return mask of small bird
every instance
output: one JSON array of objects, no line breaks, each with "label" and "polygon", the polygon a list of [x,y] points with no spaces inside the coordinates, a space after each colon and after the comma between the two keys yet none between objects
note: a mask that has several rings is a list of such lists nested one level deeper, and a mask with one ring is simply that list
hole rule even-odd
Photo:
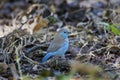
[{"label": "small bird", "polygon": [[53,40],[47,50],[47,54],[42,58],[42,62],[46,62],[51,56],[63,56],[67,50],[69,45],[69,41],[68,36],[69,33],[67,29],[63,29],[59,30],[57,34],[55,36]]}]

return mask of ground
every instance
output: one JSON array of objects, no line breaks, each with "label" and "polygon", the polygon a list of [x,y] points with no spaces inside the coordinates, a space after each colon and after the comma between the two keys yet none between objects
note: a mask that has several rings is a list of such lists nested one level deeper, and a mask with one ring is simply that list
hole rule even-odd
[{"label": "ground", "polygon": [[[120,23],[120,0],[32,0],[5,0],[0,2],[0,79],[7,80],[19,80],[17,79],[26,80],[120,80]],[[64,59],[60,57],[52,56],[46,63],[42,63],[41,60],[45,55],[47,53],[47,49],[54,37],[54,36],[60,28],[66,28],[70,31],[69,38],[70,43],[69,48],[65,54],[65,58]]]}]

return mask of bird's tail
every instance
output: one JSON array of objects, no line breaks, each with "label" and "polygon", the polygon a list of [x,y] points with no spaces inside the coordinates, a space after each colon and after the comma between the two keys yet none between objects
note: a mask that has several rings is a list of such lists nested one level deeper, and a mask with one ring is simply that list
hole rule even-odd
[{"label": "bird's tail", "polygon": [[52,53],[47,53],[42,59],[42,63],[48,61],[46,60],[52,56]]}]

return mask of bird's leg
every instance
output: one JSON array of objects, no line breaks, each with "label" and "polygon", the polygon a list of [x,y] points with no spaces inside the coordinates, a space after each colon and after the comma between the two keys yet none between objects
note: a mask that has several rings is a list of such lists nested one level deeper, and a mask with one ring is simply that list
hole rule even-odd
[{"label": "bird's leg", "polygon": [[66,59],[64,55],[60,56],[53,56],[54,59]]}]

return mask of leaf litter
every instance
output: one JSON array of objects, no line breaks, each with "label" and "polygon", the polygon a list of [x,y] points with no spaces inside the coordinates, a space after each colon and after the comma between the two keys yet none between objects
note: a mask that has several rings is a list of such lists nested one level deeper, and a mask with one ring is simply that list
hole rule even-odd
[{"label": "leaf litter", "polygon": [[[120,54],[119,21],[119,10],[120,8],[118,2],[120,3],[119,0],[105,0],[107,1],[101,0],[94,0],[96,1],[89,0],[90,4],[86,1],[72,0],[53,0],[49,1],[45,0],[37,1],[30,1],[26,0],[22,1],[13,1],[11,2],[6,0],[1,3],[0,10],[0,37],[1,35],[0,42],[0,79],[7,80],[7,79],[12,80],[16,80],[21,79],[25,80],[29,79],[34,80],[42,79],[46,78],[54,80],[80,80],[78,79],[87,80],[95,80],[99,79],[106,80],[120,80]],[[53,57],[49,59],[46,63],[41,63],[41,59],[44,57],[47,52],[46,51],[55,34],[57,30],[64,27],[64,28],[68,28],[71,33],[69,34],[70,44],[69,48],[65,55],[65,59],[58,57]],[[108,29],[106,26],[106,24],[112,27]],[[26,5],[22,5],[23,2]]]}]

